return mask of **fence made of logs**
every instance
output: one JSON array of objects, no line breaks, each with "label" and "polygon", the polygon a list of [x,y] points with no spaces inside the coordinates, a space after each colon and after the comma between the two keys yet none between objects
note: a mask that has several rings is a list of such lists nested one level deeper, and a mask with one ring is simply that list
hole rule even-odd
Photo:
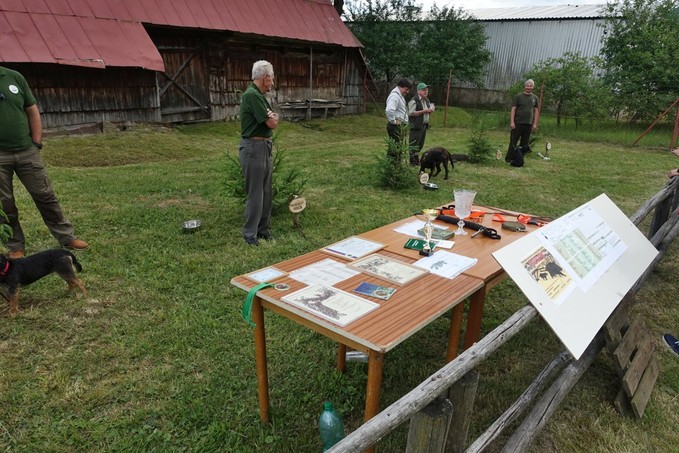
[{"label": "fence made of logs", "polygon": [[405,451],[410,453],[471,452],[482,452],[512,424],[523,416],[523,420],[509,437],[503,448],[503,452],[524,451],[530,446],[564,399],[604,348],[610,351],[620,379],[620,390],[614,404],[619,412],[641,417],[648,402],[658,374],[658,366],[653,354],[652,343],[640,319],[630,319],[630,308],[635,304],[635,296],[679,232],[679,177],[675,177],[661,190],[645,202],[630,219],[638,228],[652,212],[647,238],[660,252],[626,295],[580,358],[576,360],[565,350],[554,357],[543,369],[513,404],[465,449],[479,376],[476,367],[538,316],[537,310],[531,305],[525,305],[487,335],[405,395],[351,433],[328,451],[332,453],[360,452],[369,449],[398,426],[409,420],[410,424]]}]

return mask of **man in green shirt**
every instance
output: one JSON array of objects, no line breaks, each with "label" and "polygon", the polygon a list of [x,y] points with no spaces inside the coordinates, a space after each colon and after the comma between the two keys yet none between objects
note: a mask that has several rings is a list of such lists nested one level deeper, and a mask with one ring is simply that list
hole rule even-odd
[{"label": "man in green shirt", "polygon": [[279,121],[278,113],[273,112],[264,94],[272,89],[274,81],[274,73],[272,65],[267,61],[261,60],[253,63],[252,74],[252,82],[243,94],[240,108],[241,130],[241,141],[239,147],[239,159],[244,177],[246,196],[245,221],[242,231],[245,242],[250,245],[259,246],[259,239],[271,240],[270,223],[272,200],[272,169],[273,165],[271,136]]},{"label": "man in green shirt", "polygon": [[15,201],[13,189],[13,177],[15,173],[32,198],[50,232],[62,246],[77,250],[83,250],[89,247],[87,243],[75,237],[73,226],[63,214],[58,200],[49,180],[40,152],[42,148],[42,123],[36,101],[24,77],[18,72],[0,66],[0,197],[2,208],[7,215],[13,235],[5,244],[10,253],[10,258],[22,258],[25,253],[25,237],[19,219],[19,213]]},{"label": "man in green shirt", "polygon": [[532,93],[534,86],[534,81],[531,78],[524,83],[524,91],[513,98],[510,114],[510,142],[505,160],[510,163],[517,143],[520,139],[520,146],[524,152],[528,152],[531,132],[537,129],[539,117],[539,101],[536,95]]}]

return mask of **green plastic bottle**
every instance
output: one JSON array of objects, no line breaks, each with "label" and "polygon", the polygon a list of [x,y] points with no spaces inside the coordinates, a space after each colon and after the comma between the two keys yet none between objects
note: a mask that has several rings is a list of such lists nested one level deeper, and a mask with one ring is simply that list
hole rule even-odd
[{"label": "green plastic bottle", "polygon": [[344,429],[342,419],[333,408],[332,404],[329,400],[324,403],[324,409],[319,420],[319,428],[324,452],[328,450],[342,439],[344,438]]}]

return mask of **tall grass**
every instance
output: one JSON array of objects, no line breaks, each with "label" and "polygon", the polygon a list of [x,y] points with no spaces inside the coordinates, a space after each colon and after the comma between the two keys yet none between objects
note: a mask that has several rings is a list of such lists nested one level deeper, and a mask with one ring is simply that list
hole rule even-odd
[{"label": "tall grass", "polygon": [[[76,227],[78,235],[92,244],[91,249],[79,254],[85,270],[81,277],[90,293],[89,298],[66,296],[64,283],[52,276],[22,290],[19,316],[9,319],[5,308],[0,309],[0,449],[10,451],[153,451],[314,452],[321,449],[316,423],[325,399],[332,400],[350,430],[362,424],[367,366],[351,362],[345,374],[335,372],[336,347],[331,341],[276,315],[266,313],[272,424],[259,424],[252,329],[238,315],[245,293],[228,285],[231,278],[410,215],[420,209],[451,202],[453,188],[476,189],[478,203],[557,217],[605,191],[628,215],[665,183],[667,170],[678,163],[658,146],[633,148],[569,140],[543,134],[553,145],[550,162],[529,156],[525,167],[516,170],[496,160],[484,165],[458,164],[438,191],[424,191],[417,186],[398,192],[380,189],[376,183],[375,156],[384,154],[385,121],[378,116],[368,115],[280,126],[280,139],[289,163],[306,177],[307,209],[301,214],[303,237],[287,212],[274,217],[272,226],[277,242],[248,247],[240,236],[242,209],[226,195],[225,156],[237,154],[238,124],[218,123],[155,129],[139,127],[123,132],[89,136],[48,137],[43,154],[64,210]],[[643,421],[620,418],[611,405],[620,384],[609,359],[602,354],[544,432],[533,451],[664,451],[676,442],[679,360],[660,349],[661,375]],[[538,320],[481,367],[481,381],[471,432],[477,434],[512,402],[543,364],[562,347],[546,325]],[[381,401],[384,408],[443,365],[449,316],[441,317],[386,356]],[[679,263],[676,244],[639,296],[641,313],[657,339],[665,329],[679,334],[679,312],[675,300]],[[527,302],[515,285],[507,281],[488,293],[482,329],[486,333]],[[17,195],[30,253],[55,246],[26,192],[17,183]],[[445,146],[453,152],[466,152],[470,131],[450,122],[444,129],[438,110],[426,146]],[[403,452],[407,427],[402,427],[380,442],[379,452]],[[196,218],[203,221],[203,229],[191,235],[182,233],[182,221]],[[490,142],[500,149],[506,148],[507,130],[489,131]],[[457,110],[449,119],[467,115]]]}]

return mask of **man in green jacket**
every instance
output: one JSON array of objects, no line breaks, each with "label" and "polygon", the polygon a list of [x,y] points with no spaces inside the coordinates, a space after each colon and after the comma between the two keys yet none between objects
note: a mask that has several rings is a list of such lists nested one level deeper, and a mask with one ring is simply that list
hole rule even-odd
[{"label": "man in green jacket", "polygon": [[272,203],[272,171],[273,167],[272,148],[272,140],[273,130],[277,127],[279,120],[278,114],[272,111],[265,94],[272,89],[274,81],[274,73],[272,65],[267,61],[261,60],[253,63],[252,74],[252,82],[243,94],[240,108],[241,130],[241,141],[239,147],[239,159],[244,177],[247,197],[245,213],[245,223],[242,229],[243,238],[247,244],[255,246],[259,245],[259,239],[271,240],[270,223]]},{"label": "man in green jacket", "polygon": [[58,200],[49,180],[40,152],[42,148],[42,126],[40,114],[36,101],[24,77],[18,72],[0,66],[0,198],[3,209],[9,220],[9,224],[13,231],[13,235],[5,244],[9,252],[10,258],[22,258],[25,253],[25,237],[19,219],[19,214],[13,191],[13,177],[15,173],[32,198],[46,226],[58,242],[64,247],[77,250],[84,250],[90,247],[87,243],[75,237],[73,226],[63,214]]}]

